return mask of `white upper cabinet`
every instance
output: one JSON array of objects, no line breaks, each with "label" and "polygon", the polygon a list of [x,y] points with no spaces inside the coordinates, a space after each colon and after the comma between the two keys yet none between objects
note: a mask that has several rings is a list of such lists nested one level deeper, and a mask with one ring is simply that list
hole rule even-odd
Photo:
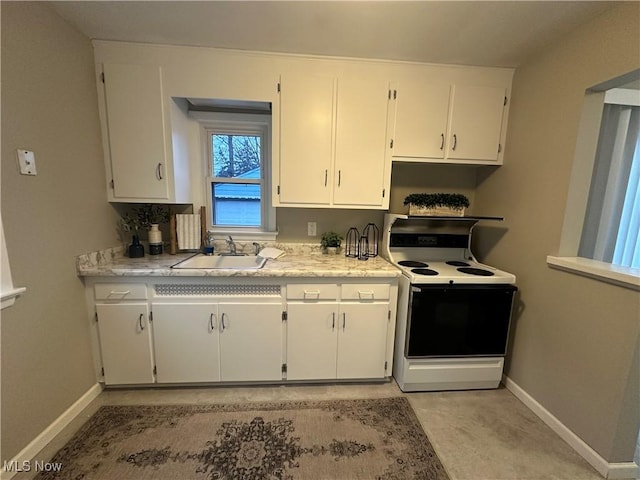
[{"label": "white upper cabinet", "polygon": [[395,122],[390,141],[394,161],[433,162],[481,164],[502,164],[501,143],[507,91],[505,87],[439,84],[433,84],[420,80],[400,82],[394,86],[395,114]]},{"label": "white upper cabinet", "polygon": [[497,161],[501,149],[500,138],[506,101],[506,89],[498,87],[455,85],[454,89],[450,120],[449,136],[447,146],[447,158],[459,160]]},{"label": "white upper cabinet", "polygon": [[388,208],[388,196],[386,190],[390,171],[385,159],[387,119],[389,100],[389,81],[363,78],[340,78],[339,83],[337,110],[334,190],[333,204],[337,206],[353,206],[375,208]]},{"label": "white upper cabinet", "polygon": [[332,76],[309,75],[302,77],[287,76],[281,79],[280,91],[280,168],[276,175],[275,183],[279,192],[279,202],[283,204],[309,204],[326,206],[330,204],[333,174],[332,169],[332,162],[334,127],[334,109],[336,81]]},{"label": "white upper cabinet", "polygon": [[99,91],[108,187],[108,200],[116,202],[188,202],[188,198],[178,193],[189,189],[177,189],[174,180],[173,152],[171,150],[171,128],[166,128],[169,121],[167,99],[163,91],[161,66],[146,65],[107,63],[101,66],[101,76],[104,83],[99,85]]},{"label": "white upper cabinet", "polygon": [[281,80],[280,99],[280,151],[278,168],[274,170],[275,202],[277,206],[322,207],[388,208],[388,187],[390,180],[390,166],[385,158],[389,95],[389,82],[363,77],[338,77],[296,73],[284,75]]},{"label": "white upper cabinet", "polygon": [[396,111],[395,125],[392,150],[394,157],[444,159],[444,148],[446,137],[451,85],[431,85],[420,82],[403,82],[394,88],[394,96]]}]

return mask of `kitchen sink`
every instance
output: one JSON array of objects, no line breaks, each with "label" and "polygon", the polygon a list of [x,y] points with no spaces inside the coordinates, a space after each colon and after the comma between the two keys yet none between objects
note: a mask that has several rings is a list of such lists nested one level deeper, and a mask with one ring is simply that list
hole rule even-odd
[{"label": "kitchen sink", "polygon": [[175,269],[259,269],[263,267],[267,259],[253,255],[209,255],[198,254],[172,266]]}]

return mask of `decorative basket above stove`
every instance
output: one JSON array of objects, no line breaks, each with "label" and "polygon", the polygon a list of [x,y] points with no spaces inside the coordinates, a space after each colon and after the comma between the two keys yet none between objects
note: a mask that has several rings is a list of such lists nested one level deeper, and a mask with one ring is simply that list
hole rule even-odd
[{"label": "decorative basket above stove", "polygon": [[408,205],[409,211],[409,215],[414,216],[450,216],[459,217],[465,215],[465,209],[469,207],[470,203],[467,197],[461,194],[441,193],[414,193],[407,196],[404,200],[404,205]]}]

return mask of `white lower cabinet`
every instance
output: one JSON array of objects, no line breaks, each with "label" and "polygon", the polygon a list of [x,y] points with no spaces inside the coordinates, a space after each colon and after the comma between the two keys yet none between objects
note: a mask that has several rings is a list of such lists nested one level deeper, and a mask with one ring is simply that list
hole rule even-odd
[{"label": "white lower cabinet", "polygon": [[227,303],[219,305],[220,331],[220,347],[221,381],[267,381],[282,380],[282,349],[283,341],[282,308],[281,304],[258,303],[252,304],[240,304]]},{"label": "white lower cabinet", "polygon": [[133,302],[129,303],[121,303],[95,304],[98,322],[99,342],[101,350],[105,384],[111,385],[120,384],[145,384],[154,382],[151,335],[149,325],[149,310],[147,302]]},{"label": "white lower cabinet", "polygon": [[287,311],[287,379],[292,380],[323,379],[336,379],[337,365],[338,302],[332,303],[288,303]]},{"label": "white lower cabinet", "polygon": [[175,383],[231,381],[273,381],[282,379],[282,308],[280,304],[258,303],[152,303],[153,332],[158,383]]},{"label": "white lower cabinet", "polygon": [[153,334],[157,375],[155,380],[159,383],[200,382],[215,382],[220,380],[219,329],[218,308],[217,304],[178,303],[164,304],[155,302],[152,306],[153,318]]},{"label": "white lower cabinet", "polygon": [[[390,310],[389,301],[376,301],[373,297],[371,301],[355,302],[323,302],[299,300],[289,302],[287,307],[287,380],[349,379],[384,378],[386,374],[387,345]],[[365,288],[368,294],[373,295],[373,289]]]},{"label": "white lower cabinet", "polygon": [[[106,385],[190,384],[225,382],[272,382],[321,380],[382,379],[390,375],[393,344],[396,287],[384,282],[370,283],[307,283],[303,281],[293,284],[270,284],[263,287],[240,285],[219,286],[222,294],[210,293],[208,284],[172,284],[177,293],[169,295],[158,294],[156,283],[92,283],[88,291],[97,322],[92,322],[92,340],[96,349],[97,372],[101,371]],[[234,296],[233,290],[247,291],[246,295]],[[286,299],[280,294],[281,289],[286,292]],[[181,290],[197,292],[187,295]]]},{"label": "white lower cabinet", "polygon": [[337,378],[344,379],[371,378],[383,378],[385,374],[385,367],[387,332],[389,320],[389,303],[373,303],[369,304],[361,303],[341,303],[340,309],[337,357]]}]

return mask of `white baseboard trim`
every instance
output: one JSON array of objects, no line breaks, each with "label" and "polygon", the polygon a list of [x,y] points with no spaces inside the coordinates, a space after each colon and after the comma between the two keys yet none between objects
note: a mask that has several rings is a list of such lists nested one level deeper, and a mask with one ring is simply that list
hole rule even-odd
[{"label": "white baseboard trim", "polygon": [[507,376],[503,374],[503,383],[508,390],[521,401],[547,425],[566,442],[605,478],[621,480],[625,479],[634,479],[638,478],[639,471],[637,463],[629,462],[609,463],[577,435],[566,426],[557,418],[523,389]]},{"label": "white baseboard trim", "polygon": [[0,466],[0,480],[8,480],[18,473],[17,469],[15,470],[7,470],[7,465],[11,465],[19,467],[27,466],[31,466],[31,462],[46,445],[57,435],[93,401],[102,391],[102,384],[96,383],[44,430],[31,442],[11,460],[3,462],[5,464]]}]

